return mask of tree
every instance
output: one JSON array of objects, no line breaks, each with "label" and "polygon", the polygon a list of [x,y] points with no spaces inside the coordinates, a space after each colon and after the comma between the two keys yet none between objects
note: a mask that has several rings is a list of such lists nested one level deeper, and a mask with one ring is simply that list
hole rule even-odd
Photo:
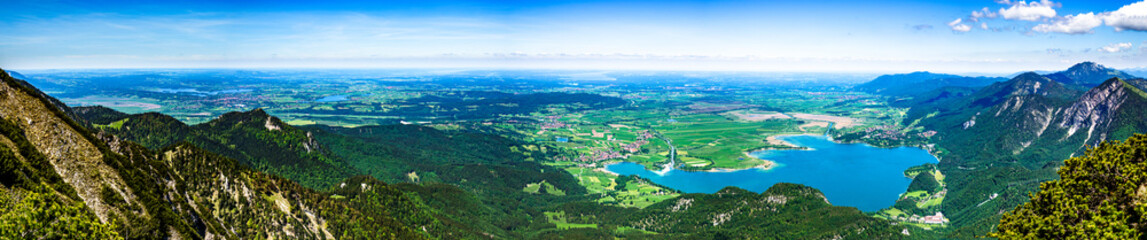
[{"label": "tree", "polygon": [[1147,228],[1144,217],[1147,212],[1147,135],[1137,134],[1125,142],[1111,141],[1089,150],[1084,156],[1068,159],[1058,172],[1062,179],[1042,183],[1040,191],[1032,195],[1030,202],[1020,206],[1003,216],[996,232],[989,236],[1004,239],[1138,239]]},{"label": "tree", "polygon": [[[43,185],[33,191],[23,191],[19,194],[2,190],[4,201],[0,203],[0,208],[5,210],[0,214],[0,239],[122,239],[113,225],[103,224],[81,203],[67,203],[56,194],[51,192],[47,185]],[[24,195],[18,200],[12,201],[8,198],[17,195]]]}]

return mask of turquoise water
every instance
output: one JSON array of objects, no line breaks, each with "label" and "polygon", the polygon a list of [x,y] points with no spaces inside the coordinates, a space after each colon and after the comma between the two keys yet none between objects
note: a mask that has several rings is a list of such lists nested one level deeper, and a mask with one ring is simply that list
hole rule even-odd
[{"label": "turquoise water", "polygon": [[315,100],[315,102],[334,102],[345,101],[349,99],[348,96],[344,95],[333,95],[329,96],[326,96],[322,98]]},{"label": "turquoise water", "polygon": [[911,180],[903,176],[903,171],[910,167],[927,163],[938,163],[937,159],[923,149],[907,147],[893,148],[878,148],[863,144],[838,144],[823,136],[796,135],[777,137],[782,140],[811,149],[805,150],[768,150],[749,153],[759,158],[772,160],[780,165],[769,170],[751,169],[727,172],[692,172],[673,169],[662,176],[635,163],[626,162],[606,166],[607,170],[624,175],[636,175],[650,179],[654,182],[690,193],[713,193],[727,186],[735,186],[755,192],[762,192],[778,182],[786,182],[804,184],[821,190],[832,204],[839,206],[852,206],[864,211],[875,211],[893,205],[900,194],[906,190]]}]

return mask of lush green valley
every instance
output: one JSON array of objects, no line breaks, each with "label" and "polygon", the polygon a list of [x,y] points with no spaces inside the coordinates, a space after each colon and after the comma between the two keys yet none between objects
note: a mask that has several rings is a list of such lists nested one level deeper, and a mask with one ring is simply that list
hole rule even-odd
[{"label": "lush green valley", "polygon": [[[92,86],[95,76],[61,81],[61,75],[21,75],[71,98],[61,102],[21,80],[5,76],[7,97],[0,106],[3,114],[3,197],[0,224],[13,227],[2,236],[63,236],[79,238],[179,238],[432,239],[592,239],[615,238],[693,239],[756,238],[775,239],[970,238],[995,232],[1003,214],[1029,201],[1028,193],[1039,191],[1039,183],[1058,179],[1056,171],[1066,171],[1062,159],[1087,154],[1087,149],[1147,131],[1145,80],[1118,78],[1124,73],[1085,63],[1066,71],[1044,75],[1026,73],[1007,79],[920,73],[886,76],[852,88],[834,83],[802,85],[729,81],[719,77],[677,79],[661,75],[619,74],[617,82],[528,80],[541,74],[494,81],[467,80],[462,73],[431,82],[329,82],[337,89],[349,86],[351,98],[325,101],[332,92],[326,87],[309,88],[311,95],[246,77],[234,81],[268,88],[260,91],[204,92],[140,90],[139,85]],[[665,183],[634,176],[620,176],[605,169],[612,164],[629,161],[651,169],[709,172],[766,171],[777,163],[750,153],[763,149],[801,149],[776,137],[795,134],[828,135],[840,143],[865,143],[880,147],[919,146],[941,160],[903,170],[906,187],[894,204],[874,213],[847,206],[833,206],[820,190],[799,184],[781,183],[757,193],[730,186],[714,193],[685,193]],[[120,112],[134,109],[120,105],[69,107],[64,102],[93,98],[79,94],[89,87],[101,98],[131,99],[161,106],[160,112]],[[318,86],[325,81],[303,78],[283,82],[290,86]],[[227,103],[226,107],[185,105],[181,101]],[[1112,77],[1091,86],[1079,85],[1103,74]],[[160,84],[225,84],[230,81],[192,83],[164,80]],[[461,90],[439,91],[443,85]],[[649,79],[670,79],[654,85]],[[905,89],[898,81],[917,85]]]},{"label": "lush green valley", "polygon": [[[100,107],[68,108],[5,74],[4,79],[9,96],[23,97],[23,107],[36,107],[53,114],[20,125],[4,119],[5,139],[3,189],[7,193],[2,206],[9,209],[2,218],[6,237],[49,236],[96,239],[117,238],[296,238],[313,239],[442,238],[589,238],[612,237],[641,238],[696,238],[766,236],[779,238],[825,236],[902,236],[903,229],[850,208],[830,206],[815,189],[795,185],[779,185],[762,195],[732,188],[717,194],[692,194],[678,196],[645,208],[614,207],[597,203],[568,171],[542,163],[562,152],[474,130],[445,130],[421,126],[399,125],[350,128],[320,126],[292,127],[260,110],[230,113],[208,122],[189,126],[162,114],[148,113],[131,115]],[[92,145],[97,154],[74,155],[93,158],[88,167],[110,172],[89,176],[90,180],[61,179],[52,168],[71,163],[47,161],[42,153],[51,147],[68,149],[79,143]],[[721,221],[720,228],[697,229],[683,225],[650,224],[648,219],[672,216],[671,202],[695,202],[697,207],[671,218],[690,221]],[[58,136],[37,135],[46,121],[82,142],[55,145],[45,144]],[[775,223],[757,221],[756,211],[768,212]],[[629,179],[619,183],[652,184],[640,179]],[[761,205],[745,206],[734,203],[753,200]],[[367,171],[373,176],[354,176]],[[800,220],[810,226],[785,219]]]}]

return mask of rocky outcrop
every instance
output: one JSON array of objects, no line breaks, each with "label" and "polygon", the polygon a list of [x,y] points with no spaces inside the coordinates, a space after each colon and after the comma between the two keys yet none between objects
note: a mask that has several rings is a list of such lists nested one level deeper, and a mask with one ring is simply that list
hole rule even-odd
[{"label": "rocky outcrop", "polygon": [[[1062,119],[1059,123],[1059,126],[1067,129],[1067,134],[1061,138],[1065,139],[1077,134],[1081,130],[1086,130],[1087,137],[1083,144],[1088,145],[1092,145],[1105,140],[1107,130],[1115,117],[1118,110],[1124,103],[1130,93],[1130,89],[1126,83],[1119,79],[1111,79],[1088,91],[1073,104],[1065,110]],[[1097,127],[1101,131],[1097,134]]]}]

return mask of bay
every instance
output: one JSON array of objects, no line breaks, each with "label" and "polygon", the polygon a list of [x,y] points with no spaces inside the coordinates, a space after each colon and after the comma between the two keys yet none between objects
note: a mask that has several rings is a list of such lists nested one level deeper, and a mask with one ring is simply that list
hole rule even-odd
[{"label": "bay", "polygon": [[903,171],[912,166],[939,162],[936,158],[923,149],[913,147],[879,148],[864,144],[842,144],[834,142],[826,136],[800,135],[778,136],[782,140],[807,148],[803,150],[766,150],[749,153],[756,157],[774,161],[778,165],[766,170],[756,169],[716,172],[685,171],[676,169],[660,174],[635,163],[625,162],[605,166],[608,171],[623,175],[637,175],[651,180],[656,183],[689,193],[713,193],[727,186],[734,186],[756,192],[762,192],[776,183],[783,182],[804,184],[821,190],[832,204],[840,206],[852,206],[864,211],[874,211],[891,206],[906,189],[911,180],[903,176]]}]

